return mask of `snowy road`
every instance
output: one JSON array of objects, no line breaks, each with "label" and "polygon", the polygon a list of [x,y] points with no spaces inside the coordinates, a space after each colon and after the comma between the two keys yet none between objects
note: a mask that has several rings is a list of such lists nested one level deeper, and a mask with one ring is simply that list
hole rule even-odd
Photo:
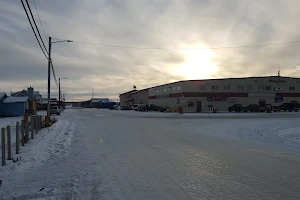
[{"label": "snowy road", "polygon": [[[43,159],[38,156],[38,160],[32,160],[30,165],[23,161],[0,168],[0,178],[3,182],[0,188],[0,194],[5,199],[58,199],[134,199],[138,200],[151,199],[263,199],[300,199],[300,181],[299,114],[275,114],[269,118],[263,119],[262,114],[257,118],[251,114],[247,117],[238,118],[235,114],[221,117],[202,116],[193,118],[192,114],[179,118],[177,114],[157,113],[140,113],[91,109],[71,109],[64,112],[60,118],[55,132],[60,132],[55,137],[47,135],[36,139],[36,149],[28,150],[22,156],[31,151],[42,151]],[[48,141],[47,146],[39,145],[44,141]]]}]

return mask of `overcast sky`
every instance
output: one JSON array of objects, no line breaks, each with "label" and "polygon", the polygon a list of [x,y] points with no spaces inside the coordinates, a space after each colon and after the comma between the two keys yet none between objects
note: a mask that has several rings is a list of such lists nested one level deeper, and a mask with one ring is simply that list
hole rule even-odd
[{"label": "overcast sky", "polygon": [[[118,94],[128,91],[135,85],[139,89],[180,80],[213,78],[276,75],[279,68],[282,76],[300,77],[300,43],[249,48],[232,48],[210,49],[209,48],[275,43],[300,40],[300,0],[164,0],[50,0],[35,0],[46,35],[54,38],[75,40],[73,43],[65,43],[53,44],[52,57],[57,77],[66,77],[68,80],[62,80],[62,90],[67,93],[67,99],[87,99],[91,97],[92,89],[94,87],[94,96],[116,98]],[[47,61],[40,49],[32,31],[20,1],[16,0],[0,0],[0,91],[17,91],[31,86],[38,90],[46,97],[47,81]],[[151,49],[116,48],[78,43],[79,42],[129,47],[155,48]],[[33,0],[28,0],[40,30],[43,35],[34,6]],[[53,95],[57,94],[57,89],[52,78]],[[47,40],[44,36],[44,40],[47,46]]]}]

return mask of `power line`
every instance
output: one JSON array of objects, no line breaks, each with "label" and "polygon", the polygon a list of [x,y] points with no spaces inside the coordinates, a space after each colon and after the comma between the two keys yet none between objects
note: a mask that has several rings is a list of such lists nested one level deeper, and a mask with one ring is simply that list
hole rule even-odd
[{"label": "power line", "polygon": [[20,0],[22,4],[27,17],[33,32],[34,32],[34,34],[42,51],[46,58],[48,59],[48,58],[45,53],[44,50],[41,45],[39,40],[38,39],[38,38],[35,31],[33,27],[27,11],[23,2],[23,0]]},{"label": "power line", "polygon": [[59,87],[58,84],[57,79],[55,73],[55,72],[52,61],[51,59],[51,66],[54,79],[57,87]]},{"label": "power line", "polygon": [[106,44],[88,43],[90,42],[74,41],[73,39],[73,43],[85,44],[90,45],[100,46],[114,48],[133,49],[155,50],[195,50],[214,49],[227,49],[246,48],[252,48],[257,47],[272,46],[290,44],[295,44],[300,43],[300,40],[294,41],[281,42],[275,43],[257,44],[249,45],[231,46],[212,47],[198,48],[171,48],[153,47],[146,47],[128,46],[114,45]]},{"label": "power line", "polygon": [[42,23],[41,19],[40,18],[38,10],[35,3],[35,0],[33,0],[34,5],[36,10],[39,21],[44,35],[46,39],[48,38],[46,34],[45,33]]},{"label": "power line", "polygon": [[47,53],[48,55],[47,49],[40,34],[39,30],[36,23],[33,15],[29,4],[28,1],[29,0],[26,0],[27,6],[31,15],[32,18],[37,31],[41,41],[45,49],[45,50]]}]

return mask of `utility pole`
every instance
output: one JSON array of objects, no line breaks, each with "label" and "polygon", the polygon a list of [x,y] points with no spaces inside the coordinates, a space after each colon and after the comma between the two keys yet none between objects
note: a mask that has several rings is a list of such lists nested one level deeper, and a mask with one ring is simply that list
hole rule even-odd
[{"label": "utility pole", "polygon": [[59,107],[63,106],[62,105],[62,99],[63,101],[61,90],[60,80],[66,79],[68,78],[60,78],[59,76]]},{"label": "utility pole", "polygon": [[60,83],[60,76],[59,78],[59,108],[61,108],[61,96]]},{"label": "utility pole", "polygon": [[49,51],[48,56],[48,97],[47,112],[47,119],[46,123],[48,127],[49,126],[50,120],[50,79],[51,73],[50,75],[51,59],[51,45],[52,45],[51,41],[51,37],[49,37],[49,46],[48,53]]}]

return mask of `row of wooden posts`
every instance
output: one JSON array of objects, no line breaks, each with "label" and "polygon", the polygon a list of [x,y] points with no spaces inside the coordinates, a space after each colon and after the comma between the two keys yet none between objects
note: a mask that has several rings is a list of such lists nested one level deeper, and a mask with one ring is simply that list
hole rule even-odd
[{"label": "row of wooden posts", "polygon": [[[25,146],[25,145],[30,139],[34,139],[34,135],[38,133],[38,131],[42,129],[44,127],[43,120],[42,116],[30,116],[30,123],[28,119],[26,120],[22,120],[21,123],[17,122],[16,123],[15,134],[16,140],[15,145],[16,149],[15,150],[16,154],[20,154],[20,145]],[[6,163],[6,152],[7,154],[7,160],[12,160],[13,158],[12,148],[11,137],[11,126],[7,126],[7,128],[2,128],[1,130],[1,134],[2,140],[1,138],[2,144],[2,165],[3,167]],[[6,151],[7,148],[7,153]]]}]

